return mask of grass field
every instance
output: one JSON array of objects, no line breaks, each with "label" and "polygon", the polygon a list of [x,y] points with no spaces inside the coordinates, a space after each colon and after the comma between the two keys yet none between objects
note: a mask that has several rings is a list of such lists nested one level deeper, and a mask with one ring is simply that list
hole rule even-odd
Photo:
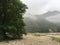
[{"label": "grass field", "polygon": [[57,42],[51,39],[53,38],[50,37],[55,37],[53,36],[58,37],[60,35],[54,34],[56,35],[52,34],[48,34],[42,33],[38,34],[40,33],[34,34],[36,33],[30,34],[30,33],[26,36],[22,36],[25,37],[21,40],[13,40],[9,41],[5,42],[7,41],[3,42],[0,42],[0,45],[60,45],[60,42]]}]

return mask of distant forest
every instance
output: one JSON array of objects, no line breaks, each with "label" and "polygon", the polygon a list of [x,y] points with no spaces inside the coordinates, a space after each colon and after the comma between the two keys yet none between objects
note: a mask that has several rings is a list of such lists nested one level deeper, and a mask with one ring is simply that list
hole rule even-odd
[{"label": "distant forest", "polygon": [[[59,14],[60,14],[60,12],[56,11],[52,11],[54,12],[48,12],[44,14],[40,15],[35,15],[33,16],[37,18],[35,21],[32,16],[28,17],[24,17],[25,25],[26,23],[25,28],[28,33],[29,32],[33,33],[34,32],[44,33],[53,32],[60,32],[60,23],[53,23],[45,19],[48,18],[46,17],[53,16]],[[32,18],[31,19],[31,17],[32,17]]]}]

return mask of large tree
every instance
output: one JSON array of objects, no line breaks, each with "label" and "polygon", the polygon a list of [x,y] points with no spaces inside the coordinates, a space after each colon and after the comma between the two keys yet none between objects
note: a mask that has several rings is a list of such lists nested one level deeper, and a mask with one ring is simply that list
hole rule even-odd
[{"label": "large tree", "polygon": [[26,5],[19,0],[0,0],[0,39],[14,38],[19,38],[24,34],[25,34],[24,26],[23,17],[22,16],[25,12],[27,7],[26,6]]}]

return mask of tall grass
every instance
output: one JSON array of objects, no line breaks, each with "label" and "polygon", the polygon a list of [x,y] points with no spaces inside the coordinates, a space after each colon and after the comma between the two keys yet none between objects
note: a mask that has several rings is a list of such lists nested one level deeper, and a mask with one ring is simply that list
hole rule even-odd
[{"label": "tall grass", "polygon": [[46,36],[44,34],[36,33],[32,34],[35,36]]},{"label": "tall grass", "polygon": [[56,37],[51,37],[53,41],[54,40],[58,42],[60,42],[60,38]]}]

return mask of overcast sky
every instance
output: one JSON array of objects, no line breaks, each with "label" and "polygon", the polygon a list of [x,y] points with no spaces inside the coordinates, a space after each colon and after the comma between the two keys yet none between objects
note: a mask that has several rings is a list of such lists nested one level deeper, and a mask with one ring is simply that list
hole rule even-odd
[{"label": "overcast sky", "polygon": [[[49,11],[53,11],[57,10],[60,11],[60,0],[20,0],[22,1],[27,5],[28,9],[26,13],[26,15],[30,15],[29,14],[33,15],[37,15],[42,14]],[[55,19],[56,21],[55,17],[56,18],[59,17],[60,20],[60,15],[58,16],[56,17],[57,16],[53,17],[54,20]],[[52,19],[52,18],[51,16],[49,19]]]}]

